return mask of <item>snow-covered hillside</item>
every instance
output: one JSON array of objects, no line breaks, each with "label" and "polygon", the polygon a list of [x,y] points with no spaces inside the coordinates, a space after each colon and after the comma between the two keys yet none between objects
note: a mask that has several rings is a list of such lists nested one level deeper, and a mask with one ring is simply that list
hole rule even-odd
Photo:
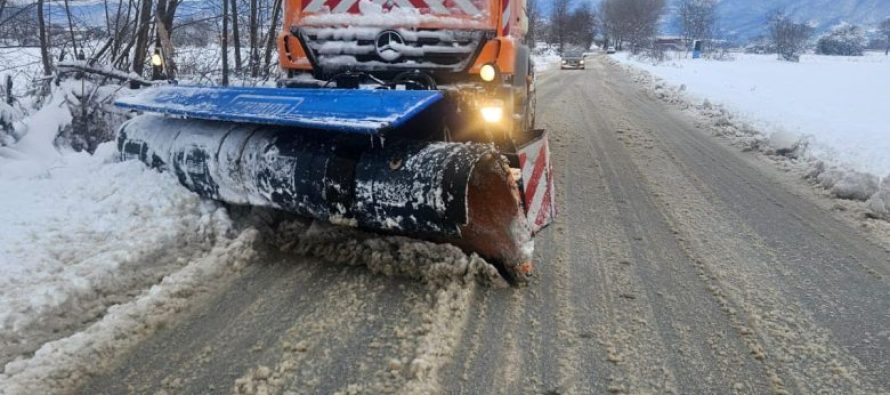
[{"label": "snow-covered hillside", "polygon": [[[783,10],[795,19],[813,23],[820,33],[841,22],[846,22],[859,25],[873,25],[890,16],[890,1],[884,0],[719,0],[719,15],[718,28],[732,37],[743,41],[766,33],[765,28],[765,16],[772,11]],[[664,21],[664,34],[675,34],[678,30],[676,26],[676,5],[679,0],[668,0],[669,12]],[[545,14],[549,13],[551,1],[539,1]],[[588,0],[597,6],[602,0]]]},{"label": "snow-covered hillside", "polygon": [[[117,7],[122,5],[124,14],[126,12],[127,2],[110,1],[102,0],[70,0],[68,6],[71,12],[74,22],[82,25],[103,26],[106,24],[106,3],[110,11],[110,15],[114,15],[117,11]],[[184,0],[177,10],[177,15],[182,18],[187,18],[199,16],[211,10],[218,13],[218,11],[221,6],[218,1],[204,0]],[[47,6],[49,18],[53,20],[66,20],[67,16],[64,3],[60,1],[58,2],[47,2]],[[26,3],[31,2],[31,0],[18,1],[18,3]]]},{"label": "snow-covered hillside", "polygon": [[[732,37],[744,40],[764,34],[764,26],[765,16],[772,11],[784,10],[795,19],[812,23],[821,32],[842,22],[871,26],[890,16],[890,1],[884,0],[721,0],[719,8],[720,19],[718,27]],[[105,24],[105,0],[71,0],[70,5],[73,14],[78,22],[95,25]],[[178,16],[184,18],[195,16],[211,10],[219,12],[219,2],[211,0],[185,0],[178,10]],[[676,33],[674,10],[674,4],[679,0],[669,0],[670,13],[665,19],[665,33]],[[63,3],[49,3],[53,19],[65,17]],[[550,6],[550,1],[539,1],[546,15]],[[597,5],[601,0],[588,0]],[[113,7],[116,2],[109,2]]]},{"label": "snow-covered hillside", "polygon": [[864,25],[873,25],[890,16],[890,1],[884,0],[721,0],[719,7],[720,20],[719,27],[724,31],[735,35],[741,38],[751,38],[765,33],[764,28],[765,17],[770,11],[783,10],[795,19],[812,23],[819,31],[823,31],[842,22]]}]

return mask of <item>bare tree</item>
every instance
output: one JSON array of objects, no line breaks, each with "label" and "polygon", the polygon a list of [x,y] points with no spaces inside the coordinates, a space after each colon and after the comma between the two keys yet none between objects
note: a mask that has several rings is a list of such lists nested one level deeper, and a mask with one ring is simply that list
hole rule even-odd
[{"label": "bare tree", "polygon": [[4,39],[17,41],[21,46],[26,44],[35,46],[39,44],[38,30],[37,21],[36,2],[25,3],[9,2],[4,5],[0,22],[0,34]]},{"label": "bare tree", "polygon": [[176,19],[176,12],[184,0],[157,0],[157,11],[156,9],[157,22],[162,25],[164,29],[170,34],[172,34],[174,27],[174,23]]},{"label": "bare tree", "polygon": [[172,79],[176,77],[177,67],[175,60],[175,50],[173,45],[172,36],[177,8],[181,4],[183,0],[157,0],[156,22],[156,41],[155,48],[161,47],[161,55],[164,60],[163,64],[167,79]]},{"label": "bare tree", "polygon": [[71,11],[70,9],[69,0],[64,0],[64,6],[68,24],[70,36],[71,43],[74,54],[76,58],[82,57],[82,53],[78,53],[77,41],[74,30],[74,24]]},{"label": "bare tree", "polygon": [[264,68],[267,74],[266,77],[268,77],[272,56],[274,48],[280,15],[282,8],[282,0],[275,0],[273,4],[272,19],[267,36],[264,64]]},{"label": "bare tree", "polygon": [[176,10],[183,0],[157,0],[157,12],[155,13],[157,21],[155,25],[156,36],[155,41],[155,49],[161,47],[161,56],[164,60],[164,71],[168,79],[176,78],[176,71],[175,50],[173,46],[173,23],[176,19]]},{"label": "bare tree", "polygon": [[558,50],[562,52],[568,39],[569,34],[569,30],[567,26],[572,0],[553,0],[550,21],[550,42],[558,44]]},{"label": "bare tree", "polygon": [[809,40],[813,33],[813,28],[804,23],[796,23],[782,11],[776,11],[771,13],[768,19],[770,22],[770,36],[781,59],[794,62],[798,62],[801,54],[805,50]]},{"label": "bare tree", "polygon": [[527,0],[526,5],[526,14],[528,21],[528,30],[525,37],[526,40],[526,44],[533,48],[536,46],[537,32],[538,25],[540,22],[540,17],[538,4],[538,0]]},{"label": "bare tree", "polygon": [[603,37],[603,47],[609,47],[613,42],[618,49],[621,49],[619,44],[616,41],[617,35],[615,24],[615,13],[613,9],[615,5],[613,1],[602,1],[599,6],[598,14],[599,24]]},{"label": "bare tree", "polygon": [[[132,57],[133,61],[131,66],[133,72],[140,76],[143,74],[146,60],[152,19],[152,0],[141,0],[138,18],[138,29],[135,38],[135,49]],[[136,88],[139,86],[132,86]]]},{"label": "bare tree", "polygon": [[890,54],[890,18],[886,18],[879,26],[879,30],[884,37],[885,41],[885,56]]},{"label": "bare tree", "polygon": [[250,16],[249,27],[249,35],[250,47],[249,58],[250,74],[252,78],[257,78],[259,74],[259,31],[260,27],[259,14],[259,7],[258,0],[250,0],[249,5],[249,12]]},{"label": "bare tree", "polygon": [[643,49],[651,46],[658,32],[659,23],[666,9],[664,0],[604,0],[601,4],[601,17],[605,34],[613,40],[618,48],[622,48],[625,42],[631,46],[631,50],[636,53]]},{"label": "bare tree", "polygon": [[567,39],[572,44],[587,49],[592,45],[596,34],[597,26],[597,17],[592,5],[589,3],[584,3],[572,11],[569,15],[566,22],[568,33]]},{"label": "bare tree", "polygon": [[44,70],[44,75],[52,75],[52,62],[49,51],[50,45],[47,33],[46,25],[44,17],[44,0],[37,0],[37,14],[39,35],[41,50],[41,58]]},{"label": "bare tree", "polygon": [[[232,20],[232,37],[235,65],[235,70],[236,74],[240,74],[243,67],[243,63],[241,53],[241,39],[239,25],[240,25],[238,15],[239,15],[237,6],[238,0],[231,0],[230,6],[233,17]],[[230,0],[223,0],[228,1]]]},{"label": "bare tree", "polygon": [[678,5],[677,16],[683,37],[688,45],[697,40],[709,40],[713,38],[715,28],[717,19],[717,0],[680,0]]},{"label": "bare tree", "polygon": [[229,2],[224,0],[223,3],[222,18],[223,16],[222,23],[221,52],[222,60],[222,85],[225,86],[229,85],[228,48],[229,13]]},{"label": "bare tree", "polygon": [[[140,22],[142,18],[140,16],[142,5],[138,0],[128,0],[127,11],[126,16],[119,22],[117,31],[118,39],[115,43],[117,47],[113,49],[114,59],[111,63],[113,67],[123,70],[134,70],[133,64],[130,54],[133,49],[138,43],[143,26]],[[147,41],[147,34],[145,38]]]},{"label": "bare tree", "polygon": [[128,40],[135,24],[130,20],[135,7],[134,0],[127,0],[126,12],[124,9],[123,0],[119,0],[113,21],[107,26],[107,30],[111,36],[113,40],[109,55],[112,60],[112,66],[117,67],[122,65],[117,61],[121,60],[119,57],[121,50]]}]

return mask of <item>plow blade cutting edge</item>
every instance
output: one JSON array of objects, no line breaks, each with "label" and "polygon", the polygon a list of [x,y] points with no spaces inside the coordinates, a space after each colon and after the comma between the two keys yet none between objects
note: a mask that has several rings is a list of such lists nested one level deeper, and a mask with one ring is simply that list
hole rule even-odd
[{"label": "plow blade cutting edge", "polygon": [[292,129],[273,126],[171,118],[155,115],[142,115],[127,122],[120,131],[117,143],[123,159],[138,159],[154,168],[174,174],[184,186],[204,197],[233,204],[270,207],[337,224],[455,244],[466,251],[476,253],[498,264],[512,280],[523,281],[531,270],[533,243],[515,180],[505,159],[489,145],[436,142],[399,142],[369,149],[359,149],[310,132],[298,133]]}]

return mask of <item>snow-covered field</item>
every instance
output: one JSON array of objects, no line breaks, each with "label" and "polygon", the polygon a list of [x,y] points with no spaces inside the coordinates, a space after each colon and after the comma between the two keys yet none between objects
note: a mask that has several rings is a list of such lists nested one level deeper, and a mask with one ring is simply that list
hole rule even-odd
[{"label": "snow-covered field", "polygon": [[890,175],[890,112],[890,58],[881,54],[870,54],[864,57],[803,56],[800,63],[779,62],[774,55],[759,55],[737,54],[734,61],[694,60],[690,58],[676,58],[656,65],[631,58],[626,54],[618,54],[614,58],[622,62],[647,71],[671,84],[685,87],[689,94],[724,106],[766,134],[782,131],[811,138],[810,149],[819,157],[845,164],[856,170],[883,176]]},{"label": "snow-covered field", "polygon": [[804,177],[821,186],[837,198],[866,201],[868,216],[890,220],[890,133],[887,128],[890,123],[890,111],[886,111],[890,98],[890,58],[876,53],[861,57],[804,56],[800,63],[781,62],[771,55],[735,55],[735,59],[727,61],[695,60],[675,55],[672,60],[656,64],[619,54],[613,58],[639,75],[642,82],[647,83],[655,96],[672,103],[681,104],[709,121],[717,134],[728,137],[746,148],[779,155],[794,162]]}]

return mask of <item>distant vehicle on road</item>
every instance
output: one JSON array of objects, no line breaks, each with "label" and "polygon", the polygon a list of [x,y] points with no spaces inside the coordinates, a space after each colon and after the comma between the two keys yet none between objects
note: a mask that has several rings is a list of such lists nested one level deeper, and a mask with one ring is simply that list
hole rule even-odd
[{"label": "distant vehicle on road", "polygon": [[609,54],[615,54],[616,52],[616,48],[614,46],[610,46],[606,49],[606,53]]},{"label": "distant vehicle on road", "polygon": [[567,52],[562,55],[561,69],[585,69],[585,60],[583,52]]}]

